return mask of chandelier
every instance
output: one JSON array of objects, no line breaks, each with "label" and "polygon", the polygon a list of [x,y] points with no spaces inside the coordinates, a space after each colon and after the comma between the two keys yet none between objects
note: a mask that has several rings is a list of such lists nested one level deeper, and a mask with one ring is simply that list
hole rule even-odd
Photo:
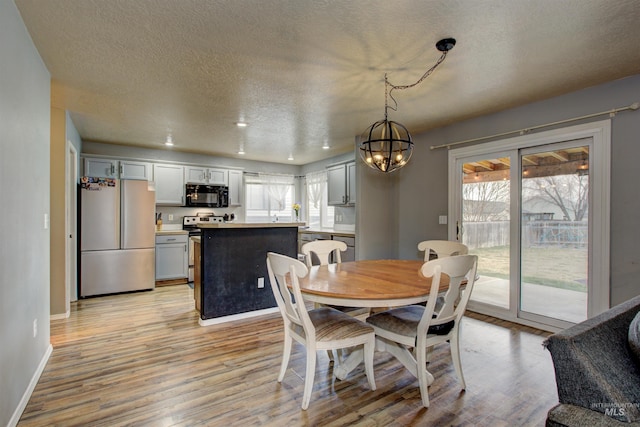
[{"label": "chandelier", "polygon": [[[362,160],[370,167],[386,173],[392,172],[404,166],[410,159],[414,145],[411,136],[406,127],[397,122],[388,120],[388,108],[397,111],[397,102],[392,94],[393,90],[403,90],[416,86],[431,74],[444,60],[448,52],[455,46],[456,40],[452,38],[446,38],[437,42],[436,47],[442,54],[435,64],[423,74],[421,78],[413,84],[398,86],[390,83],[385,72],[385,108],[384,119],[374,123],[364,131],[360,137],[359,149]],[[393,100],[394,106],[389,108],[388,97]]]}]

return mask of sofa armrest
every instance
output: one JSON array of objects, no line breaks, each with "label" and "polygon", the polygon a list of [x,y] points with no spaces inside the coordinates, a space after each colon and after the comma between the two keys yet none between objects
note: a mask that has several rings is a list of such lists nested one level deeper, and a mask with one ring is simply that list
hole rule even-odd
[{"label": "sofa armrest", "polygon": [[[559,401],[563,404],[570,404],[605,414],[620,421],[627,422],[640,421],[640,368],[633,359],[628,344],[627,336],[629,325],[640,308],[639,296],[588,320],[549,337],[544,344],[551,353],[554,365]],[[625,408],[622,412],[610,408]]]},{"label": "sofa armrest", "polygon": [[550,410],[546,422],[546,427],[582,427],[586,426],[595,427],[636,427],[640,426],[640,422],[627,423],[616,420],[602,413],[590,410],[583,407],[567,404],[560,404]]}]

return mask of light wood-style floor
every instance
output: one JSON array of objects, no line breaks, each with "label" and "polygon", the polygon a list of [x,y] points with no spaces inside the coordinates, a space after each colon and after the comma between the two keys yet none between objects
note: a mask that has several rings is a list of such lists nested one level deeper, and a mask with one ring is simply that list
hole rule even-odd
[{"label": "light wood-style floor", "polygon": [[551,357],[541,344],[547,333],[470,313],[462,327],[462,360],[467,386],[466,392],[461,392],[446,345],[436,349],[429,367],[436,380],[430,388],[431,408],[422,408],[417,382],[397,361],[385,353],[375,353],[376,391],[370,391],[361,365],[344,381],[335,380],[326,353],[319,352],[314,389],[308,411],[300,410],[305,368],[305,349],[296,343],[288,371],[282,384],[276,382],[282,351],[282,321],[279,314],[208,327],[199,327],[193,305],[193,292],[186,284],[157,288],[153,291],[87,299],[73,304],[70,319],[52,321],[51,330],[53,353],[20,421],[18,426],[192,426],[196,425],[219,426],[403,426],[407,425],[460,426],[542,426],[548,409],[558,402]]}]

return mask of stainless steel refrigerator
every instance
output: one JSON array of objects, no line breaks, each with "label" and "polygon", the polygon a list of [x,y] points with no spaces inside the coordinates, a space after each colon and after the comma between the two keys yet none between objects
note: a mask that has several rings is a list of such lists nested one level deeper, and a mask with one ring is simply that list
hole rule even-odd
[{"label": "stainless steel refrigerator", "polygon": [[133,180],[119,180],[107,178],[82,177],[80,188],[80,293],[81,297],[149,289],[155,288],[155,192],[152,182]]}]

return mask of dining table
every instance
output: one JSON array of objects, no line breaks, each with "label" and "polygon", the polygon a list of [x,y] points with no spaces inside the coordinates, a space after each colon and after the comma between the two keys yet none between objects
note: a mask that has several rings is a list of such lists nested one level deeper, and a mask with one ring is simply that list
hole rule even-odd
[{"label": "dining table", "polygon": [[[432,280],[421,275],[422,260],[382,259],[384,260],[363,260],[310,267],[307,275],[299,280],[300,288],[305,300],[321,304],[339,306],[379,308],[385,308],[421,303],[428,299]],[[399,360],[413,375],[417,376],[415,360],[408,349],[398,344],[377,340],[376,350],[389,352]],[[337,378],[343,380],[363,359],[363,349],[354,349],[348,357],[334,368],[334,373]],[[449,284],[448,276],[442,275],[438,293],[446,292]],[[427,371],[429,385],[433,380],[433,376]]]}]

